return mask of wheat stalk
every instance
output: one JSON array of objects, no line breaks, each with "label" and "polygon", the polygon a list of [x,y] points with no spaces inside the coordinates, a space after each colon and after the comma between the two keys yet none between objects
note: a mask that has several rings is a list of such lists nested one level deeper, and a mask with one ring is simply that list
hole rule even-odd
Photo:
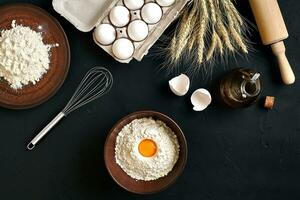
[{"label": "wheat stalk", "polygon": [[220,39],[218,35],[217,35],[215,30],[216,22],[216,15],[215,6],[213,0],[209,0],[208,3],[210,10],[211,15],[211,19],[212,35],[211,44],[208,50],[206,58],[207,61],[211,59],[215,51],[216,47],[220,46],[219,45]]},{"label": "wheat stalk", "polygon": [[200,14],[200,21],[198,34],[197,39],[198,48],[197,49],[198,62],[199,64],[202,63],[203,59],[203,53],[205,45],[204,36],[205,35],[208,23],[208,13],[207,4],[205,0],[198,0],[198,1],[200,8],[201,13]]},{"label": "wheat stalk", "polygon": [[235,28],[238,23],[239,23],[237,18],[235,17],[234,10],[237,11],[236,10],[235,8],[233,9],[230,3],[232,4],[231,0],[225,0],[223,1],[224,5],[224,8],[227,14],[228,21],[229,31],[232,36],[232,37],[237,45],[241,48],[244,53],[248,53],[248,51],[247,47],[244,42],[242,38],[241,37],[241,31],[240,26],[237,27],[239,27],[237,31]]},{"label": "wheat stalk", "polygon": [[218,33],[222,39],[226,46],[230,51],[234,51],[234,48],[232,44],[231,43],[229,35],[227,30],[223,22],[222,21],[218,21],[220,22],[217,22],[217,29]]},{"label": "wheat stalk", "polygon": [[218,35],[219,34],[215,34],[217,35],[216,40],[217,40],[217,45],[221,55],[225,54],[224,53],[224,47],[222,42],[219,36]]},{"label": "wheat stalk", "polygon": [[237,44],[241,49],[244,53],[248,53],[248,49],[246,45],[241,37],[241,35],[235,30],[233,26],[230,26],[229,28],[233,38]]},{"label": "wheat stalk", "polygon": [[177,60],[180,58],[182,53],[186,47],[191,30],[193,22],[194,22],[192,19],[196,11],[196,8],[193,8],[190,14],[188,10],[185,11],[184,16],[184,21],[182,22],[182,26],[180,26],[178,36],[178,42],[176,46],[176,50],[174,58]]},{"label": "wheat stalk", "polygon": [[224,11],[226,14],[227,19],[228,23],[228,25],[233,27],[238,31],[236,32],[241,33],[241,25],[239,20],[236,16],[236,14],[238,14],[236,9],[232,3],[231,0],[223,0],[223,3],[222,1]]},{"label": "wheat stalk", "polygon": [[228,6],[229,10],[231,10],[232,14],[236,20],[237,20],[239,25],[242,26],[244,25],[244,22],[240,14],[233,3],[232,2],[231,0],[225,0]]},{"label": "wheat stalk", "polygon": [[[196,42],[197,38],[197,32],[196,34],[197,28],[196,30],[195,28],[191,30],[191,33],[189,37],[190,39],[188,45],[188,50],[190,53],[193,48]],[[197,19],[199,11],[198,10],[196,6],[195,6],[191,9],[193,9],[192,11],[193,17],[192,15],[193,26],[197,26]]]},{"label": "wheat stalk", "polygon": [[188,44],[188,50],[190,53],[193,48],[195,44],[197,38],[195,33],[192,33],[191,37],[190,38],[190,42]]},{"label": "wheat stalk", "polygon": [[217,36],[216,31],[215,33],[214,31],[212,36],[210,48],[208,50],[206,59],[207,61],[211,59],[215,50],[218,44],[217,41],[218,34]]},{"label": "wheat stalk", "polygon": [[175,60],[176,51],[177,37],[177,36],[175,33],[172,39],[170,44],[170,48],[169,48],[170,50],[171,60],[173,63],[176,59]]},{"label": "wheat stalk", "polygon": [[215,26],[216,22],[216,15],[215,6],[213,0],[209,0],[208,3],[210,10],[211,16],[212,26]]},{"label": "wheat stalk", "polygon": [[189,30],[188,30],[190,27],[188,23],[189,17],[188,11],[185,11],[183,15],[183,16],[177,37],[176,45],[172,47],[174,49],[170,50],[175,52],[174,57],[175,62],[177,60],[178,60],[181,55],[182,52],[186,44],[186,38],[187,38],[189,34]]}]

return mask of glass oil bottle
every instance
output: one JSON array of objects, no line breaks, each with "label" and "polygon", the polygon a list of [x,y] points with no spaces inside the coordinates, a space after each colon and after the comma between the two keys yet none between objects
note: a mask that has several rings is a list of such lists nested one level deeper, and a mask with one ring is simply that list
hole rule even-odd
[{"label": "glass oil bottle", "polygon": [[243,68],[239,68],[232,71],[221,80],[218,89],[219,95],[222,101],[228,106],[234,108],[247,107],[255,103],[259,97],[261,92],[261,88],[260,73],[257,72],[251,69]]}]

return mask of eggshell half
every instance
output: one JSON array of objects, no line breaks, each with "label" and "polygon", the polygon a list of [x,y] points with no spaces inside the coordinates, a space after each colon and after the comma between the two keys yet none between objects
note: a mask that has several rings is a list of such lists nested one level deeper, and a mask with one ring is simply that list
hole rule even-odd
[{"label": "eggshell half", "polygon": [[190,80],[188,76],[184,74],[178,75],[180,76],[175,77],[169,81],[169,86],[171,90],[175,95],[179,96],[183,96],[188,92],[190,85]]},{"label": "eggshell half", "polygon": [[194,107],[193,108],[194,111],[202,111],[206,109],[211,103],[212,100],[211,95],[208,90],[202,88],[197,90],[192,94],[191,99],[191,103],[192,103]]}]

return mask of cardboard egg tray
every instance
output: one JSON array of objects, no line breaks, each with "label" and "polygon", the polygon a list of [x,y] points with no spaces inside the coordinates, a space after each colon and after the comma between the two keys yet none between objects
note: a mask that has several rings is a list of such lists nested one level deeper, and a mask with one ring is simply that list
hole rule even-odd
[{"label": "cardboard egg tray", "polygon": [[[115,41],[121,38],[127,38],[133,43],[134,47],[134,51],[131,57],[127,59],[119,59],[114,55],[113,50],[113,46],[114,42],[109,45],[103,45],[98,42],[95,37],[95,31],[94,34],[94,40],[97,44],[118,61],[124,63],[128,63],[134,58],[139,61],[147,54],[149,50],[153,45],[159,38],[163,33],[168,26],[175,20],[180,12],[184,7],[189,0],[176,0],[171,6],[167,7],[160,6],[162,12],[162,16],[159,22],[152,24],[147,23],[148,28],[149,32],[147,37],[142,41],[134,41],[128,36],[127,31],[127,27],[132,21],[137,20],[143,20],[141,13],[143,7],[137,10],[132,10],[128,9],[130,13],[130,22],[123,27],[117,27],[112,24],[109,15],[111,10],[116,6],[125,6],[123,0],[53,0],[53,6],[55,10],[69,21],[78,29],[84,32],[88,32],[101,24],[110,24],[115,27],[116,33],[116,37]],[[144,0],[144,6],[149,3],[157,3],[156,0]]]}]

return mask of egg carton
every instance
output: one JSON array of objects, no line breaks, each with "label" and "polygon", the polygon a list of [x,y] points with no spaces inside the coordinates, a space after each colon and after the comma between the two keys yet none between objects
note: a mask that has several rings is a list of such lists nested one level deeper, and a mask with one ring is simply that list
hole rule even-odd
[{"label": "egg carton", "polygon": [[189,0],[53,0],[52,2],[55,10],[57,12],[69,21],[78,29],[83,32],[88,32],[94,29],[93,36],[95,43],[105,50],[109,54],[121,63],[129,63],[134,58],[140,62],[150,49],[163,33],[168,26],[173,22]]}]

